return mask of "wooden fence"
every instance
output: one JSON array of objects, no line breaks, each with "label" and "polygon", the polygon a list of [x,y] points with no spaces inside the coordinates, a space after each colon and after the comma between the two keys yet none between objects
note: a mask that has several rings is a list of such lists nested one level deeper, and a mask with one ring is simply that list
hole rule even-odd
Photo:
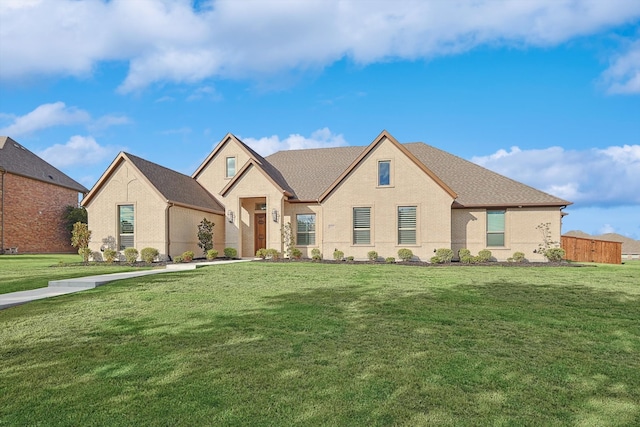
[{"label": "wooden fence", "polygon": [[621,264],[622,260],[622,243],[618,242],[601,240],[596,239],[570,236],[561,236],[561,246],[566,252],[565,259],[580,262],[591,262],[615,264]]}]

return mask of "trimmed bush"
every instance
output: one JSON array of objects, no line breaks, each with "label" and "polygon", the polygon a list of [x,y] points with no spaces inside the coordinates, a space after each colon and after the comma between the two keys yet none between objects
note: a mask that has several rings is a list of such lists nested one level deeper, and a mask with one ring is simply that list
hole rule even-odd
[{"label": "trimmed bush", "polygon": [[368,259],[373,262],[377,261],[379,255],[378,254],[376,251],[369,251],[367,254]]},{"label": "trimmed bush", "polygon": [[317,261],[321,261],[322,259],[322,255],[321,251],[317,248],[313,248],[311,252],[312,256],[312,260]]},{"label": "trimmed bush", "polygon": [[301,259],[302,257],[302,251],[299,249],[294,247],[294,248],[291,249],[291,258],[296,259]]},{"label": "trimmed bush", "polygon": [[223,252],[224,252],[225,257],[230,258],[236,258],[237,256],[237,251],[236,249],[231,247],[226,247],[228,248],[225,248]]},{"label": "trimmed bush", "polygon": [[551,262],[558,262],[562,260],[565,256],[566,253],[564,249],[557,247],[559,248],[550,248],[544,251],[544,255],[550,263]]},{"label": "trimmed bush", "polygon": [[182,255],[183,262],[190,262],[193,260],[194,256],[195,255],[193,251],[184,251]]},{"label": "trimmed bush", "polygon": [[97,251],[93,251],[92,253],[91,251],[91,257],[92,261],[96,262],[100,262],[103,261],[103,257],[101,252]]},{"label": "trimmed bush", "polygon": [[451,261],[453,257],[453,252],[451,249],[447,248],[440,248],[436,250],[436,255],[434,256],[440,259],[440,263],[446,263],[451,262]]},{"label": "trimmed bush", "polygon": [[479,252],[477,257],[479,261],[480,262],[488,262],[491,260],[492,256],[492,254],[490,250],[485,249],[480,251]]},{"label": "trimmed bush", "polygon": [[389,264],[395,263],[395,258],[393,257],[387,257],[386,259],[385,257],[385,261],[388,265]]},{"label": "trimmed bush", "polygon": [[125,248],[124,253],[125,258],[127,263],[135,263],[137,259],[139,253],[138,250],[132,247],[128,247],[130,248]]},{"label": "trimmed bush", "polygon": [[398,258],[401,260],[406,262],[411,260],[413,257],[413,253],[410,249],[406,248],[403,248],[398,250]]},{"label": "trimmed bush", "polygon": [[344,257],[344,252],[336,249],[333,254],[333,259],[337,261],[341,261]]},{"label": "trimmed bush", "polygon": [[354,256],[348,256],[347,255],[346,260],[348,263],[352,263],[354,260]]},{"label": "trimmed bush", "polygon": [[105,262],[110,263],[114,262],[117,256],[117,252],[113,249],[108,248],[104,250],[103,254],[103,258]]},{"label": "trimmed bush", "polygon": [[262,259],[265,259],[267,255],[267,249],[263,248],[261,248],[257,250],[255,256]]},{"label": "trimmed bush", "polygon": [[176,256],[173,258],[173,262],[176,263],[182,263],[183,261],[183,260],[182,256]]},{"label": "trimmed bush", "polygon": [[157,249],[149,247],[148,247],[141,249],[140,255],[142,260],[147,263],[152,263],[157,256],[159,255],[159,251]]},{"label": "trimmed bush", "polygon": [[218,257],[218,251],[214,249],[209,249],[208,251],[207,249],[206,258],[208,260],[212,260]]},{"label": "trimmed bush", "polygon": [[443,261],[440,257],[436,256],[434,256],[430,258],[430,262],[434,264],[439,264],[443,263]]},{"label": "trimmed bush", "polygon": [[271,248],[266,250],[266,258],[268,258],[272,260],[276,260],[280,258],[280,252],[276,249]]},{"label": "trimmed bush", "polygon": [[525,261],[525,254],[522,252],[515,252],[512,257],[512,261],[520,263]]}]

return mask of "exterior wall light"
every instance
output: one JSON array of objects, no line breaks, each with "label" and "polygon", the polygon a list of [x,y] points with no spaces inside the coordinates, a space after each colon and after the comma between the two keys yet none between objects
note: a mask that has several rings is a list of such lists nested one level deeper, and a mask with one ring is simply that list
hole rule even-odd
[{"label": "exterior wall light", "polygon": [[233,223],[234,221],[234,212],[230,210],[228,211],[227,212],[227,219],[229,223]]},{"label": "exterior wall light", "polygon": [[272,212],[272,218],[274,222],[278,222],[279,217],[279,213],[277,209],[273,209]]}]

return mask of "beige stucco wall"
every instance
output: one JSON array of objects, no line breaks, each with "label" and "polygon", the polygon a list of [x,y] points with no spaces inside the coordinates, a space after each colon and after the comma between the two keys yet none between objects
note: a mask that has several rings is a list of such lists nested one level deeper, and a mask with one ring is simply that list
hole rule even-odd
[{"label": "beige stucco wall", "polygon": [[218,250],[219,256],[223,256],[225,229],[225,223],[224,216],[205,212],[178,206],[173,206],[169,208],[169,221],[170,247],[169,251],[172,258],[188,250],[193,251],[196,258],[204,256],[203,250],[198,246],[197,232],[199,223],[205,218],[215,224],[213,229],[214,239],[214,249]]},{"label": "beige stucco wall", "polygon": [[86,206],[88,217],[88,226],[92,233],[92,240],[89,247],[94,251],[99,251],[103,243],[103,239],[111,237],[118,241],[118,206],[125,204],[134,205],[134,247],[139,250],[145,247],[153,247],[159,250],[161,256],[166,255],[166,225],[165,210],[166,204],[155,190],[137,173],[133,167],[125,162],[119,165],[110,178]]},{"label": "beige stucco wall", "polygon": [[550,229],[553,241],[560,242],[561,228],[561,218],[560,209],[556,207],[542,208],[506,208],[505,221],[505,247],[486,247],[486,209],[453,209],[452,214],[452,243],[451,247],[456,255],[458,250],[462,248],[467,248],[475,255],[480,250],[489,249],[498,261],[503,261],[512,256],[514,252],[523,252],[529,261],[546,261],[542,255],[533,252],[543,240],[543,236],[537,226],[546,223],[551,223]]},{"label": "beige stucco wall", "polygon": [[249,157],[245,150],[232,140],[230,138],[209,162],[205,168],[201,171],[195,179],[212,194],[218,195],[222,189],[226,186],[231,179],[226,177],[226,157],[236,157],[236,172],[239,172],[249,159]]},{"label": "beige stucco wall", "polygon": [[[330,258],[335,248],[358,259],[366,259],[368,251],[375,250],[382,257],[398,257],[397,251],[405,247],[411,249],[420,260],[429,260],[436,248],[449,247],[451,243],[451,206],[453,199],[450,195],[388,140],[384,139],[322,204],[322,251],[325,258]],[[397,245],[397,210],[398,206],[417,206],[417,228],[416,245]],[[371,207],[371,245],[352,245],[352,213],[354,207]],[[391,185],[387,187],[378,187],[378,162],[382,160],[391,160]]]},{"label": "beige stucco wall", "polygon": [[[259,200],[266,202],[267,206],[266,213],[267,248],[282,250],[281,237],[281,231],[284,196],[263,173],[254,166],[251,166],[237,183],[222,198],[222,202],[228,211],[234,211],[234,223],[226,223],[226,246],[236,248],[240,257],[253,257],[257,248],[254,248],[254,211],[255,203]],[[278,210],[278,223],[272,220],[272,209]]]}]

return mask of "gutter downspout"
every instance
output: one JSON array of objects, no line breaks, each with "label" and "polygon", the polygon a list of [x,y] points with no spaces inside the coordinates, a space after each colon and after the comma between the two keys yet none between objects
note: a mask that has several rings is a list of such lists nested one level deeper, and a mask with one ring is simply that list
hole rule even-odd
[{"label": "gutter downspout", "polygon": [[1,221],[0,228],[1,232],[0,239],[0,254],[4,254],[5,243],[4,240],[4,222],[5,217],[4,210],[5,202],[4,204],[5,196],[5,178],[6,170],[0,167],[0,172],[1,176],[0,181],[0,188],[2,189],[1,206],[2,211],[1,212]]},{"label": "gutter downspout", "polygon": [[171,240],[170,235],[171,237],[170,230],[170,208],[174,206],[174,204],[169,202],[165,210],[165,218],[166,224],[165,231],[166,229],[165,244],[165,248],[167,256],[171,261],[172,259],[170,255]]}]

